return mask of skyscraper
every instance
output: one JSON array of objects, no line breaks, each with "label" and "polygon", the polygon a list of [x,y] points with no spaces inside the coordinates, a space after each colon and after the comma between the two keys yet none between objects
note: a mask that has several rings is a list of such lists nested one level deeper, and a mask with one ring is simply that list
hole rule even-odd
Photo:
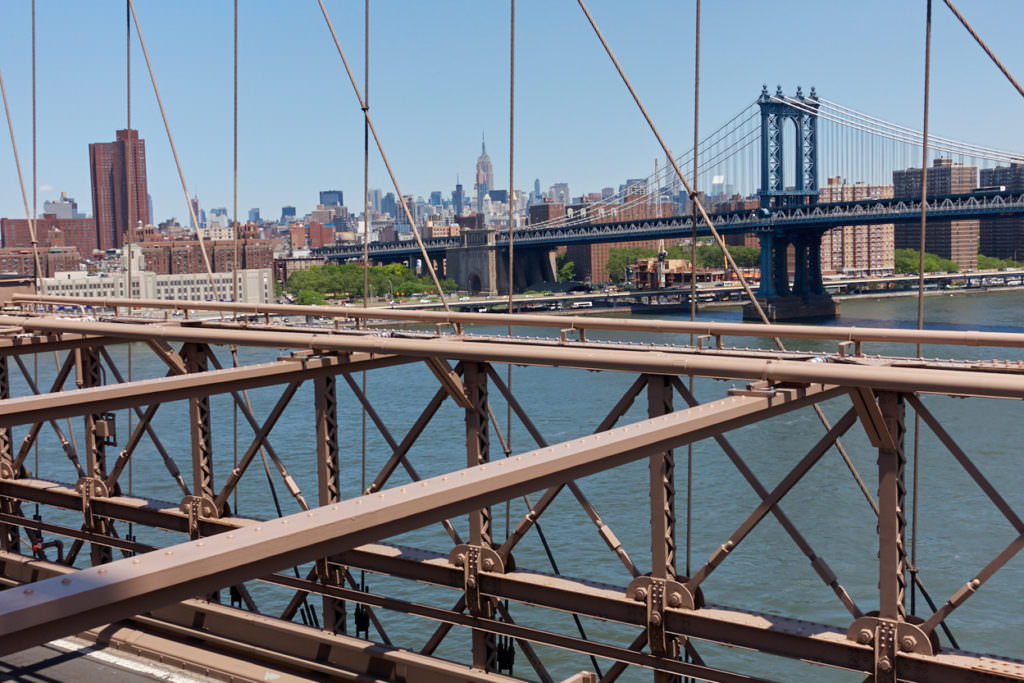
[{"label": "skyscraper", "polygon": [[148,220],[149,212],[145,150],[145,143],[134,129],[116,130],[116,141],[109,143],[93,143],[89,146],[93,209],[96,224],[98,248],[105,250],[122,246],[125,234],[140,222]]},{"label": "skyscraper", "polygon": [[282,225],[286,225],[289,223],[294,221],[296,217],[296,208],[293,206],[283,206],[282,209],[280,222]]},{"label": "skyscraper", "polygon": [[343,199],[343,191],[337,190],[328,190],[319,192],[319,204],[322,206],[341,206],[344,204]]},{"label": "skyscraper", "polygon": [[475,185],[476,207],[477,213],[482,213],[483,209],[483,199],[493,187],[493,168],[490,158],[486,152],[485,141],[482,141],[482,152],[476,163],[476,181]]},{"label": "skyscraper", "polygon": [[458,182],[458,177],[454,190],[452,194],[452,201],[455,215],[459,216],[463,215],[465,198],[462,184]]}]

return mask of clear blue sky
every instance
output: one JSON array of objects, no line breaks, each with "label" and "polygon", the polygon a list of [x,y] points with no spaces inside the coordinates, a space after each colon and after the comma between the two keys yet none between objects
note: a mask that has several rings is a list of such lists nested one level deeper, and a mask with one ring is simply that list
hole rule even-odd
[{"label": "clear blue sky", "polygon": [[[405,193],[425,196],[432,190],[452,191],[457,173],[469,188],[484,130],[499,188],[508,184],[508,2],[492,0],[378,0],[371,4],[371,112]],[[720,0],[703,2],[701,130],[711,131],[755,99],[763,83],[790,92],[815,85],[822,96],[887,120],[920,128],[925,0],[862,0],[855,2]],[[301,214],[315,206],[319,189],[342,189],[349,206],[361,206],[363,128],[359,109],[315,1],[241,2],[239,214],[258,206],[266,217],[277,218],[282,205],[294,204]],[[517,7],[516,187],[568,182],[574,195],[649,174],[659,149],[574,1],[520,0]],[[87,144],[111,139],[125,124],[125,3],[37,0],[39,208],[63,189],[91,213]],[[189,187],[207,209],[232,204],[232,2],[135,0]],[[673,150],[692,145],[694,1],[592,0],[589,6]],[[935,0],[931,128],[934,133],[1003,149],[1024,150],[1024,103],[940,1]],[[138,41],[132,38],[132,123],[147,141],[149,183],[157,220],[188,215]],[[0,5],[0,65],[6,82],[23,170],[31,174],[30,1],[4,0]],[[1020,38],[1024,4],[1019,0],[960,1],[961,9],[1017,77],[1024,80],[1024,42]],[[360,84],[363,70],[363,2],[332,0],[326,3]],[[0,216],[24,216],[6,128],[0,140]],[[378,157],[372,155],[370,187],[391,188]]]}]

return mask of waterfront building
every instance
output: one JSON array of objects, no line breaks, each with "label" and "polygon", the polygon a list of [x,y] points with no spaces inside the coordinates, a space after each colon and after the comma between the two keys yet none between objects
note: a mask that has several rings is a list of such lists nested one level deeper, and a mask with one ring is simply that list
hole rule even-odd
[{"label": "waterfront building", "polygon": [[[977,268],[977,261],[980,227],[980,220],[928,220],[925,241],[925,251],[953,261],[963,269],[973,270]],[[948,158],[935,159],[927,174],[928,196],[969,193],[978,186],[978,170],[976,166],[957,163]],[[893,196],[920,199],[922,188],[922,169],[917,168],[893,171]],[[894,236],[894,247],[898,249],[907,248],[920,249],[920,226],[914,222],[896,226]]]},{"label": "waterfront building", "polygon": [[116,130],[116,141],[108,143],[93,143],[89,145],[92,197],[98,247],[103,250],[120,247],[123,243],[124,235],[137,225],[148,220],[149,214],[149,195],[147,189],[145,142],[134,129]]},{"label": "waterfront building", "polygon": [[[234,298],[233,272],[213,272],[213,279],[216,286],[216,293],[210,282],[210,277],[205,273],[162,275],[146,270],[132,272],[132,298],[171,300],[202,301]],[[104,273],[92,275],[82,271],[57,272],[53,277],[43,278],[47,293],[55,296],[102,297],[127,297],[127,273]],[[270,268],[244,269],[238,271],[238,301],[253,304],[270,303],[273,299],[273,285]]]}]

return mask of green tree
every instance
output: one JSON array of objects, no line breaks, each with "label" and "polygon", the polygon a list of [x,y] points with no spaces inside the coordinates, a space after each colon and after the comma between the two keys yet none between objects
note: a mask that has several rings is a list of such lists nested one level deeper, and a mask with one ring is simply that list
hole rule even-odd
[{"label": "green tree", "polygon": [[326,302],[324,296],[319,292],[309,289],[303,289],[297,294],[296,303],[300,305],[324,305]]},{"label": "green tree", "polygon": [[1020,268],[1020,265],[1018,262],[1008,259],[1001,259],[994,257],[990,257],[979,253],[978,258],[978,269],[985,269]]},{"label": "green tree", "polygon": [[[898,249],[894,251],[895,273],[919,273],[920,252],[913,249]],[[952,261],[927,252],[924,256],[924,268],[926,272],[959,272],[959,266]]]},{"label": "green tree", "polygon": [[[725,261],[722,251],[716,243],[698,245],[697,252],[697,266],[703,268],[721,268],[725,266]],[[728,247],[729,252],[739,268],[750,268],[757,267],[760,262],[760,249],[737,245]]]},{"label": "green tree", "polygon": [[557,281],[564,282],[568,282],[573,280],[575,276],[575,263],[572,261],[564,261],[558,268],[557,276]]}]

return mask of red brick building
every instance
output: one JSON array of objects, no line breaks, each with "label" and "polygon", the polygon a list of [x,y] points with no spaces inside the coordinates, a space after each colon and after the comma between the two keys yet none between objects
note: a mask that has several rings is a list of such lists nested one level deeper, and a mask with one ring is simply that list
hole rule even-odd
[{"label": "red brick building", "polygon": [[[52,277],[57,271],[73,271],[77,269],[81,260],[80,252],[74,247],[52,247],[39,250],[40,264],[43,271],[42,277]],[[2,248],[0,252],[0,273],[14,273],[30,277],[36,277],[35,262],[32,250],[23,248]]]},{"label": "red brick building", "polygon": [[[145,242],[140,245],[144,261],[144,269],[160,275],[191,273],[201,273],[206,271],[198,240],[186,240],[168,241]],[[238,269],[272,268],[274,244],[272,240],[245,239],[238,242],[239,262]],[[235,247],[233,240],[206,241],[205,246],[214,272],[229,272],[235,269],[234,259]]]},{"label": "red brick building", "polygon": [[[75,247],[82,256],[89,256],[98,247],[96,225],[93,218],[79,218],[61,219],[52,214],[45,214],[34,220],[39,246],[43,248],[69,246]],[[0,220],[0,232],[3,248],[31,248],[31,239],[28,220],[4,218]]]},{"label": "red brick building", "polygon": [[98,248],[105,250],[122,246],[124,236],[133,226],[150,223],[145,150],[145,141],[139,137],[137,129],[125,129],[116,131],[116,141],[108,143],[91,143],[89,147],[93,210],[96,225]]}]

